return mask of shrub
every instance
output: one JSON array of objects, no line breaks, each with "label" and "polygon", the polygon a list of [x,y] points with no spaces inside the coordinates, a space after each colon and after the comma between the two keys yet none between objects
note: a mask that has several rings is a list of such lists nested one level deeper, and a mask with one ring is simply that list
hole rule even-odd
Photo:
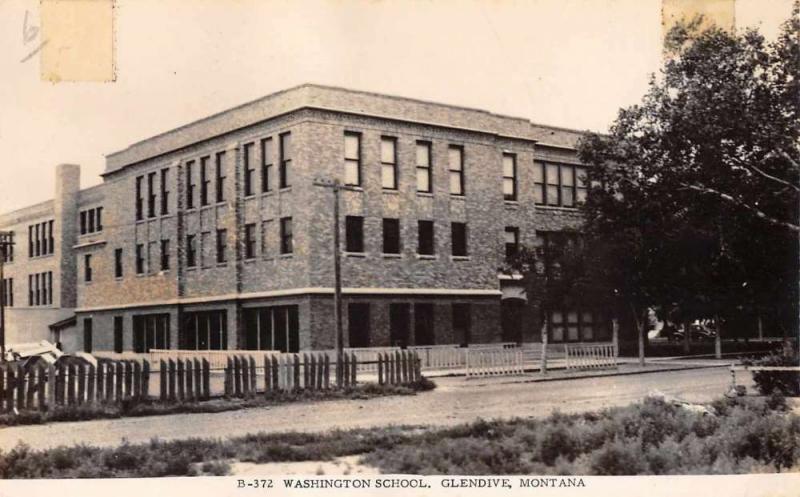
[{"label": "shrub", "polygon": [[614,440],[605,444],[602,448],[594,453],[590,465],[593,474],[602,475],[629,475],[642,474],[646,468],[643,462],[643,455],[640,449],[641,443],[626,443],[621,440]]},{"label": "shrub", "polygon": [[[800,372],[794,371],[752,371],[753,379],[760,393],[764,395],[768,395],[776,391],[788,396],[796,396],[800,395]],[[778,354],[772,354],[759,359],[754,359],[743,361],[746,365],[761,366],[798,366],[798,359]]]}]

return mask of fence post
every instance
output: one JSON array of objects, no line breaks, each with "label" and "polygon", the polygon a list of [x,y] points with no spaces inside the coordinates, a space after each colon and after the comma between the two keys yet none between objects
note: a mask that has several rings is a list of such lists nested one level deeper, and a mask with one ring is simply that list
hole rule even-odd
[{"label": "fence post", "polygon": [[150,375],[151,373],[150,368],[149,361],[143,358],[142,365],[142,396],[146,401],[149,397],[149,389]]},{"label": "fence post", "polygon": [[179,401],[183,402],[185,399],[185,364],[183,359],[177,359],[177,396]]},{"label": "fence post", "polygon": [[250,385],[251,393],[254,397],[257,392],[257,373],[256,362],[253,356],[248,356],[247,360],[248,360],[249,364],[250,376]]},{"label": "fence post", "polygon": [[[401,354],[398,349],[395,353],[395,371],[397,385],[402,383],[402,363]],[[426,353],[428,358],[428,363],[430,366],[430,349],[426,349]]]},{"label": "fence post", "polygon": [[26,394],[25,405],[28,410],[33,408],[34,399],[36,391],[36,367],[31,367],[28,371],[28,383],[26,389]]},{"label": "fence post", "polygon": [[280,371],[279,356],[273,355],[270,359],[271,366],[270,370],[271,378],[271,386],[273,391],[277,392],[281,389],[280,375]]},{"label": "fence post", "polygon": [[90,363],[87,366],[87,389],[86,402],[89,404],[93,404],[95,400],[96,374],[96,370],[95,366]]},{"label": "fence post", "polygon": [[77,378],[78,383],[77,400],[77,404],[84,404],[85,394],[86,369],[84,364],[79,364],[77,368],[78,375]]},{"label": "fence post", "polygon": [[203,399],[202,380],[202,371],[201,362],[196,358],[192,359],[193,365],[194,377],[195,399],[197,401]]},{"label": "fence post", "polygon": [[175,379],[176,375],[176,365],[174,359],[168,359],[168,395],[170,401],[175,401],[176,399]]},{"label": "fence post", "polygon": [[115,361],[115,399],[117,402],[121,401],[124,397],[124,391],[125,369],[125,365],[123,361]]},{"label": "fence post", "polygon": [[322,355],[317,355],[317,374],[316,387],[318,390],[324,388],[324,378],[327,378],[327,371],[325,370],[324,363],[325,358],[327,358],[327,354],[323,353]]},{"label": "fence post", "polygon": [[5,372],[7,365],[3,363],[0,363],[0,412],[5,411],[5,394],[6,390],[5,381]]},{"label": "fence post", "polygon": [[353,351],[351,354],[351,361],[350,365],[351,369],[351,379],[350,383],[351,387],[356,387],[357,383],[357,368],[358,360],[356,355]]},{"label": "fence post", "polygon": [[133,396],[138,402],[141,398],[141,364],[137,361],[132,362],[133,370]]},{"label": "fence post", "polygon": [[300,387],[300,361],[299,354],[293,354],[293,389],[297,391]]},{"label": "fence post", "polygon": [[547,360],[547,356],[548,340],[549,340],[547,328],[547,322],[545,318],[545,320],[541,332],[542,345],[541,356],[540,373],[543,375],[547,374],[547,367],[548,369]]},{"label": "fence post", "polygon": [[203,392],[203,399],[208,400],[211,394],[210,391],[210,363],[206,358],[202,358],[202,370]]},{"label": "fence post", "polygon": [[114,363],[110,361],[106,363],[105,388],[105,401],[110,403],[113,399],[113,394],[115,370]]},{"label": "fence post", "polygon": [[383,368],[383,355],[382,353],[378,353],[377,357],[378,379],[379,385],[383,385],[384,383]]},{"label": "fence post", "polygon": [[191,358],[185,360],[185,373],[186,395],[186,400],[193,402],[197,400],[196,392],[195,388],[194,377],[193,361]]},{"label": "fence post", "polygon": [[234,395],[237,397],[241,396],[242,391],[241,372],[241,364],[238,356],[233,356],[233,379]]},{"label": "fence post", "polygon": [[271,362],[269,354],[265,354],[263,359],[264,367],[263,366],[264,374],[264,386],[265,384],[264,390],[265,396],[268,396],[271,389]]},{"label": "fence post", "polygon": [[233,362],[231,357],[227,357],[226,364],[224,371],[224,393],[225,397],[230,397],[233,393]]},{"label": "fence post", "polygon": [[324,372],[323,370],[324,376],[323,375],[324,382],[324,387],[327,391],[330,387],[330,358],[327,352],[324,356]]},{"label": "fence post", "polygon": [[240,372],[242,379],[241,383],[242,385],[242,395],[245,397],[249,397],[250,392],[249,383],[249,365],[246,357],[242,356],[240,359]]},{"label": "fence post", "polygon": [[36,369],[37,371],[37,378],[38,382],[36,387],[37,399],[37,409],[40,411],[44,410],[45,402],[46,372],[45,368],[41,365],[38,365]]},{"label": "fence post", "polygon": [[125,382],[124,386],[125,390],[124,396],[127,398],[133,397],[133,381],[134,361],[125,361],[124,366],[125,364]]},{"label": "fence post", "polygon": [[317,368],[317,361],[316,356],[313,352],[309,354],[310,358],[310,365],[311,369],[310,374],[311,388],[314,390],[318,390],[319,386]]},{"label": "fence post", "polygon": [[49,364],[47,368],[47,404],[48,410],[55,408],[56,404],[56,368],[54,364]]},{"label": "fence post", "polygon": [[309,362],[307,353],[303,353],[303,384],[304,388],[308,388],[309,386]]},{"label": "fence post", "polygon": [[71,364],[68,367],[67,399],[67,402],[69,406],[75,405],[76,399],[76,391],[75,387],[76,379],[76,369],[75,365]]}]

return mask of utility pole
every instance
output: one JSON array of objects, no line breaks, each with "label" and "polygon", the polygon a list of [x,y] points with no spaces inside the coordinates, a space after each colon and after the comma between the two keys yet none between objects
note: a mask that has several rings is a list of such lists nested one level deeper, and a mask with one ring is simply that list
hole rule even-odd
[{"label": "utility pole", "polygon": [[4,265],[9,249],[14,244],[13,239],[13,232],[7,231],[0,231],[0,362],[5,362],[6,355],[5,338],[6,333],[5,318],[5,307],[7,298],[4,271]]},{"label": "utility pole", "polygon": [[[358,189],[341,184],[338,180],[329,181],[331,180],[315,179],[312,184],[319,187],[329,188],[333,191],[334,197],[334,203],[333,214],[334,222],[333,226],[334,252],[334,319],[336,326],[336,340],[337,364],[340,365],[343,359],[343,327],[342,323],[341,286],[341,256],[339,199],[341,190],[346,190],[357,191]],[[342,381],[342,368],[337,366],[336,371],[337,381],[340,385]]]}]

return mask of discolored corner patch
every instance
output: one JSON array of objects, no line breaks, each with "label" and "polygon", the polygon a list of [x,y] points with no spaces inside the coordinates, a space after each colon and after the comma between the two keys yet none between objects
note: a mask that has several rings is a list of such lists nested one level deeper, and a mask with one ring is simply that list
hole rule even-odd
[{"label": "discolored corner patch", "polygon": [[701,29],[707,28],[713,25],[721,29],[730,31],[735,28],[735,20],[736,0],[662,0],[662,27],[665,34],[679,21],[691,21],[697,16],[702,16],[703,20],[700,26]]},{"label": "discolored corner patch", "polygon": [[40,77],[42,81],[55,82],[112,82],[116,80],[114,24],[114,0],[40,0],[41,16],[41,37],[44,43],[42,47],[40,62]]}]

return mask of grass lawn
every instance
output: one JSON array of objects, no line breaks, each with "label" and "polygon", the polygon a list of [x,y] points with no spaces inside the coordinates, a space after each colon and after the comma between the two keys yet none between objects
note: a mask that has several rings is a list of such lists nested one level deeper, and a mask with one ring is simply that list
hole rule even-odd
[{"label": "grass lawn", "polygon": [[181,475],[228,474],[231,461],[262,463],[296,461],[326,461],[345,456],[361,455],[361,461],[386,473],[435,474],[581,474],[721,474],[790,471],[800,471],[800,417],[790,412],[781,396],[753,398],[721,399],[711,404],[705,414],[653,399],[626,407],[575,415],[554,414],[546,418],[503,421],[479,421],[446,429],[428,429],[420,427],[394,427],[330,432],[325,434],[258,434],[226,440],[196,439],[123,446],[113,449],[79,446],[33,451],[23,445],[0,455],[0,478],[148,477]]}]

